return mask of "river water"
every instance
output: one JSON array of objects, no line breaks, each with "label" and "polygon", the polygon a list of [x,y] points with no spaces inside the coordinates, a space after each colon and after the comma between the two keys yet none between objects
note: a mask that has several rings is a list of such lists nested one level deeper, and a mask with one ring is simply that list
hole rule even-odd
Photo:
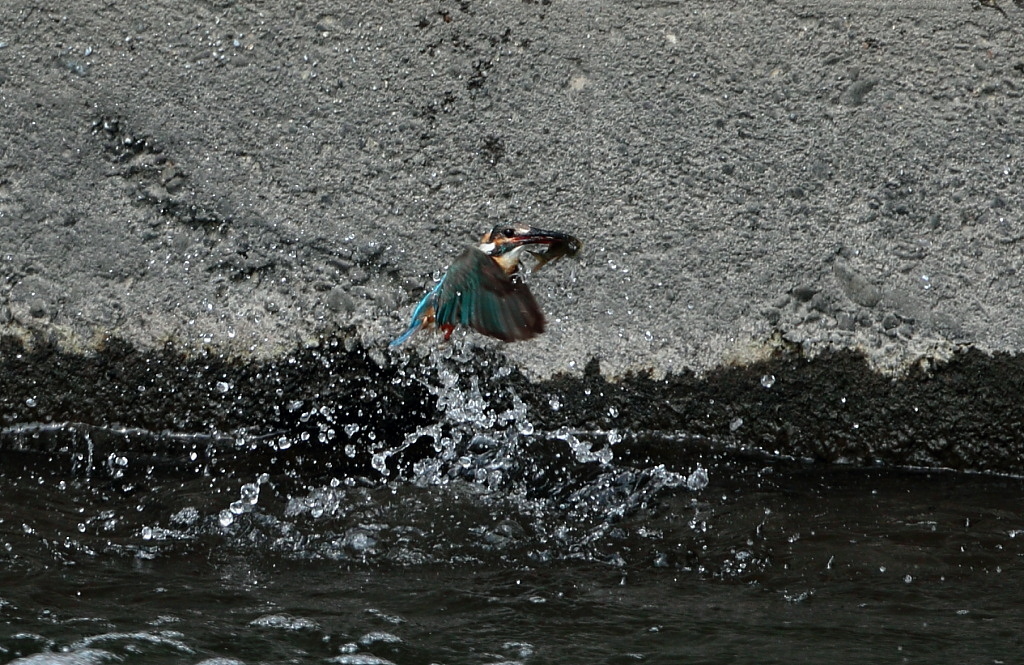
[{"label": "river water", "polygon": [[927,662],[1020,663],[1024,649],[1024,483],[1021,479],[926,470],[828,466],[736,449],[680,432],[537,430],[519,399],[490,400],[477,382],[443,369],[428,383],[439,417],[385,437],[330,400],[293,402],[291,428],[272,432],[184,433],[65,423],[22,423],[0,432],[4,453],[0,469],[0,661],[22,663],[380,663],[384,664],[641,663]]}]

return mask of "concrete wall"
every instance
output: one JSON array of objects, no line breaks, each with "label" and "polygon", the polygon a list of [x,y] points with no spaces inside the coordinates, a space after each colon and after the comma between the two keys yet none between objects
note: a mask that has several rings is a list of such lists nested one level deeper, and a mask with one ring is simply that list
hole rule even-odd
[{"label": "concrete wall", "polygon": [[963,2],[318,2],[167,1],[123,6],[86,1],[8,3],[0,22],[0,333],[84,354],[117,337],[143,352],[171,343],[180,351],[263,361],[279,358],[326,334],[354,338],[385,365],[436,347],[429,334],[395,355],[384,344],[402,330],[413,304],[449,260],[497,221],[515,220],[574,233],[586,243],[582,256],[539,272],[530,283],[549,319],[549,333],[537,340],[504,348],[474,334],[455,336],[455,345],[491,347],[535,381],[582,370],[595,356],[605,377],[650,370],[654,377],[754,363],[783,348],[809,358],[823,352],[860,352],[873,369],[901,376],[911,367],[935,368],[965,349],[1014,354],[1021,346],[1022,176],[1024,66],[1020,8]]}]

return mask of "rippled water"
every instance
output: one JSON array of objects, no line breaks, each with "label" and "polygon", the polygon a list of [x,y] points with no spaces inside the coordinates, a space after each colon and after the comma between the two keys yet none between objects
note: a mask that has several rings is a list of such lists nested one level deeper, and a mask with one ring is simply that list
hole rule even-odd
[{"label": "rippled water", "polygon": [[442,364],[426,386],[438,403],[437,420],[412,419],[402,431],[385,431],[353,406],[312,399],[294,400],[279,431],[193,435],[68,424],[20,425],[3,431],[0,537],[0,660],[24,663],[620,663],[758,663],[818,661],[824,653],[853,662],[1018,662],[1024,641],[1024,514],[1021,479],[922,471],[824,467],[727,448],[693,437],[620,431],[536,431],[522,401]]}]

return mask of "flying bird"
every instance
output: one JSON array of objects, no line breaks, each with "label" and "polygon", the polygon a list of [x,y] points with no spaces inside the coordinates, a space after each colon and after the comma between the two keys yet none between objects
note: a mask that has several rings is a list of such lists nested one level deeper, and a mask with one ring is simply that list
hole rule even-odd
[{"label": "flying bird", "polygon": [[483,334],[507,342],[528,340],[545,331],[545,318],[521,274],[521,260],[525,251],[537,258],[533,271],[564,256],[575,256],[582,246],[579,240],[568,234],[521,225],[498,224],[483,237],[479,245],[469,248],[456,258],[440,281],[425,295],[414,309],[407,330],[390,344],[391,348],[399,346],[422,328],[435,327],[443,332],[445,341],[449,339],[456,325],[468,326]]}]

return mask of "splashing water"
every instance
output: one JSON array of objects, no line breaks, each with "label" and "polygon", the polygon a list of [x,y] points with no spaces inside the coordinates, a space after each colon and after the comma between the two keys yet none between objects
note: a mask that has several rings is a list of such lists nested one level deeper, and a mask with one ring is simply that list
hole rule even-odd
[{"label": "splashing water", "polygon": [[428,355],[422,367],[407,370],[396,381],[420,387],[434,404],[433,418],[399,431],[378,426],[365,416],[374,409],[381,390],[370,385],[359,388],[360,405],[325,398],[296,400],[288,406],[299,431],[282,433],[272,446],[279,453],[319,450],[333,451],[318,466],[336,472],[324,486],[307,473],[293,476],[279,514],[262,501],[260,489],[275,486],[264,472],[257,483],[243,483],[236,498],[218,512],[217,527],[228,530],[255,529],[276,548],[305,556],[363,560],[422,561],[497,555],[547,560],[569,557],[624,563],[624,557],[607,553],[609,542],[623,539],[622,521],[653,506],[660,498],[682,496],[702,490],[708,484],[708,472],[700,467],[675,471],[662,464],[634,464],[617,459],[612,447],[623,446],[631,434],[619,431],[539,430],[531,419],[528,405],[505,380],[509,369],[474,352],[470,344],[450,346]]}]

